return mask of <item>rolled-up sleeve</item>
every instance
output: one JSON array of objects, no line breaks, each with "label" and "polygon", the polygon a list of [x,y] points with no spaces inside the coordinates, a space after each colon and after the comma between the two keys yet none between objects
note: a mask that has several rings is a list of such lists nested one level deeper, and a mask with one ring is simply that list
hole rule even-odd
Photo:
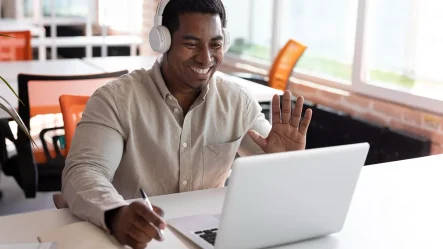
[{"label": "rolled-up sleeve", "polygon": [[103,214],[108,210],[123,206],[127,204],[123,198],[116,190],[111,183],[115,172],[119,166],[123,153],[125,137],[125,132],[121,120],[123,114],[119,110],[109,88],[102,87],[93,94],[87,104],[81,120],[77,126],[70,150],[68,154],[62,176],[62,193],[67,202],[72,213],[84,220],[87,220],[108,231]]},{"label": "rolled-up sleeve", "polygon": [[[270,132],[272,127],[268,120],[267,121],[262,111],[262,109],[258,102],[250,95],[247,97],[248,103],[247,113],[244,118],[244,122],[246,130],[254,130],[262,136],[266,138]],[[240,145],[238,152],[240,156],[245,156],[263,154],[264,152],[251,138],[247,133],[246,133]]]}]

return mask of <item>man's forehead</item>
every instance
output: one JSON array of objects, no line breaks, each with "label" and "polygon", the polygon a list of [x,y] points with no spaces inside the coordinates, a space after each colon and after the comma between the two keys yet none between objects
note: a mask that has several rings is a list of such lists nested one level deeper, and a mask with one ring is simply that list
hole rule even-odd
[{"label": "man's forehead", "polygon": [[211,26],[211,28],[216,29],[221,29],[222,27],[222,23],[219,15],[217,14],[199,13],[182,13],[184,14],[180,14],[179,19],[179,28],[182,27],[187,29],[198,28],[202,26]]}]

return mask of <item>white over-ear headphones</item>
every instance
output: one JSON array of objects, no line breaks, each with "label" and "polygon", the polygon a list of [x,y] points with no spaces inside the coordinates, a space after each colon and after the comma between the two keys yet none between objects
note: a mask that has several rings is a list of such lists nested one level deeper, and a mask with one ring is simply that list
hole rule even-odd
[{"label": "white over-ear headphones", "polygon": [[[153,51],[160,53],[165,53],[169,50],[171,43],[171,35],[169,31],[166,27],[162,25],[163,12],[166,6],[170,0],[161,0],[158,6],[156,14],[154,20],[154,26],[151,30],[149,34],[149,39],[150,45]],[[226,27],[227,23],[226,12],[224,9],[225,20],[222,20],[223,25],[224,23],[223,32],[224,41],[223,46],[223,50],[226,54],[230,46],[230,35]]]}]

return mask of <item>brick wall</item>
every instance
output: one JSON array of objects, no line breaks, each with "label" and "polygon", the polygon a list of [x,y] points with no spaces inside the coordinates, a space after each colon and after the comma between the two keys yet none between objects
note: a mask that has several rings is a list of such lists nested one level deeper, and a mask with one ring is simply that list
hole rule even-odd
[{"label": "brick wall", "polygon": [[[294,95],[300,95],[304,96],[306,100],[342,111],[355,117],[359,117],[369,121],[426,137],[431,139],[433,143],[432,150],[432,154],[438,154],[443,153],[443,116],[420,110],[416,110],[409,107],[356,94],[308,82],[303,82],[295,79],[291,79],[290,89]],[[150,48],[148,38],[149,31],[153,26],[153,20],[159,0],[145,0],[143,7],[143,43],[141,51],[141,55],[151,55],[155,53]],[[227,63],[223,63],[219,70],[227,73],[235,71],[251,72],[252,69],[245,68],[241,70]],[[252,72],[260,74],[267,75],[267,71],[260,70]]]}]

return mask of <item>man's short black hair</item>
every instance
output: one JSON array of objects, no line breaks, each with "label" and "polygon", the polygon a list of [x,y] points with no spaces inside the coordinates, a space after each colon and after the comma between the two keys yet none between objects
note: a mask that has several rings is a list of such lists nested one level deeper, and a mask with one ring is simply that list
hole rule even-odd
[{"label": "man's short black hair", "polygon": [[171,0],[166,6],[163,13],[162,25],[167,27],[170,32],[171,36],[174,32],[178,30],[180,24],[179,21],[179,15],[187,13],[201,13],[208,14],[219,15],[221,19],[223,27],[226,26],[224,22],[226,15],[225,10],[223,4],[221,0]]}]

